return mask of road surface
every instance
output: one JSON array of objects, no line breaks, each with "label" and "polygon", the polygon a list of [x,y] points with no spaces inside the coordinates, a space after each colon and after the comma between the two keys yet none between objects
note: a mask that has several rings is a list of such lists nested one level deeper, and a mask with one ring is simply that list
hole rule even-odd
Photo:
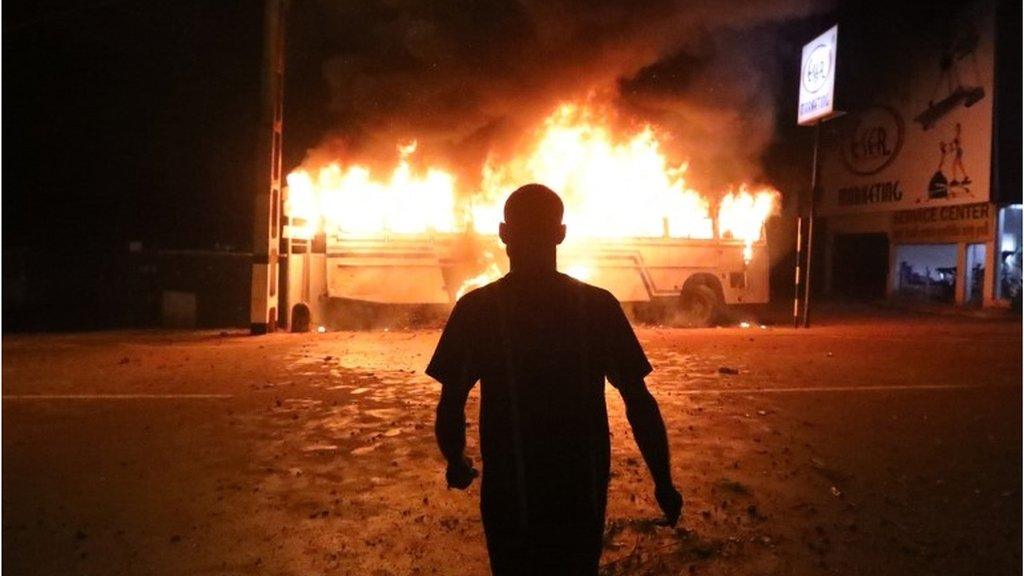
[{"label": "road surface", "polygon": [[[485,574],[487,566],[475,483],[468,493],[446,490],[431,427],[439,387],[422,373],[439,334],[437,330],[249,336],[239,332],[128,332],[3,337],[3,560],[6,574],[369,574]],[[649,477],[628,429],[621,400],[608,386],[614,462],[602,574],[1019,574],[1021,565],[1021,323],[1017,321],[930,317],[901,318],[889,313],[882,318],[839,316],[805,332],[787,328],[637,329],[656,371],[648,380],[668,425],[674,474],[686,500],[683,522],[675,529],[652,525],[657,513]],[[478,459],[475,432],[478,390],[469,403],[469,453]]]}]

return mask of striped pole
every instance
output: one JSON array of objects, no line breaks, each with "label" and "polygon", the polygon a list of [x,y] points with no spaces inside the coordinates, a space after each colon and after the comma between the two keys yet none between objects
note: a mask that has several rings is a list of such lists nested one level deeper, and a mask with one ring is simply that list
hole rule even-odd
[{"label": "striped pole", "polygon": [[793,310],[793,322],[794,328],[798,328],[800,323],[799,306],[800,297],[802,245],[802,217],[798,215],[797,220],[796,249],[796,259],[795,264],[794,287]]}]

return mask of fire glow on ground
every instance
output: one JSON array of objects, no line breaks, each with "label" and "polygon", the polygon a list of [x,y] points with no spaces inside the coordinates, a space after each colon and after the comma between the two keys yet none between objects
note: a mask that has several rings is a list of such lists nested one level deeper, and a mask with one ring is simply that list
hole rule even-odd
[{"label": "fire glow on ground", "polygon": [[[255,339],[240,334],[151,332],[4,337],[3,395],[4,561],[11,573],[152,574],[210,573],[231,574],[481,574],[488,562],[477,508],[478,486],[465,493],[446,490],[432,427],[438,387],[421,372],[439,334],[436,330],[277,334]],[[657,527],[650,479],[626,425],[620,399],[609,392],[614,467],[601,573],[794,574],[1007,574],[1019,567],[1021,532],[1020,323],[939,318],[876,319],[822,318],[824,325],[810,332],[758,327],[687,330],[637,328],[655,369],[649,383],[665,414],[677,481],[687,503],[678,529]],[[470,453],[476,457],[476,391],[468,408]]]}]

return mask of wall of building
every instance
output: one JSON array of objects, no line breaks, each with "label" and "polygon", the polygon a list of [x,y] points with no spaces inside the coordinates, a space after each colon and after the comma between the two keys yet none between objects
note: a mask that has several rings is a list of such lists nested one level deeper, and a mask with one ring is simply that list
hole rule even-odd
[{"label": "wall of building", "polygon": [[[864,238],[865,249],[885,250],[885,243],[874,242],[882,233],[888,241],[888,266],[886,290],[890,297],[904,293],[898,280],[906,276],[907,266],[898,259],[919,257],[927,262],[929,254],[956,249],[955,303],[964,304],[970,300],[968,264],[984,249],[984,282],[977,301],[987,306],[1002,305],[997,293],[997,269],[1001,262],[996,236],[998,209],[993,191],[993,163],[995,79],[995,1],[975,1],[919,12],[920,20],[901,27],[854,28],[846,35],[840,22],[839,57],[849,63],[838,72],[848,74],[837,99],[847,115],[829,122],[823,130],[819,211],[824,217],[824,274],[827,291],[841,292],[836,284],[837,252],[849,256],[849,239]],[[947,244],[948,249],[925,248]]]}]

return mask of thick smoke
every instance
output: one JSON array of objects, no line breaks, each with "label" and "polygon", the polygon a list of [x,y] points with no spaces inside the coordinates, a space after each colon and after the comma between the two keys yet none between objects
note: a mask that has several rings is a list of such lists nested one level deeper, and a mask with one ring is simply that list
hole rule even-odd
[{"label": "thick smoke", "polygon": [[470,188],[478,181],[482,164],[488,155],[501,159],[523,145],[533,128],[561,102],[591,100],[616,111],[617,123],[651,122],[671,136],[668,147],[674,160],[691,160],[688,180],[699,188],[714,189],[729,183],[760,178],[760,154],[772,134],[776,82],[772,25],[824,8],[811,0],[772,0],[741,2],[634,2],[629,0],[496,2],[492,1],[428,1],[322,2],[293,8],[318,12],[316,22],[330,47],[321,71],[330,88],[330,125],[321,144],[309,154],[312,162],[334,159],[394,161],[395,142],[418,138],[420,161],[447,166]]}]

